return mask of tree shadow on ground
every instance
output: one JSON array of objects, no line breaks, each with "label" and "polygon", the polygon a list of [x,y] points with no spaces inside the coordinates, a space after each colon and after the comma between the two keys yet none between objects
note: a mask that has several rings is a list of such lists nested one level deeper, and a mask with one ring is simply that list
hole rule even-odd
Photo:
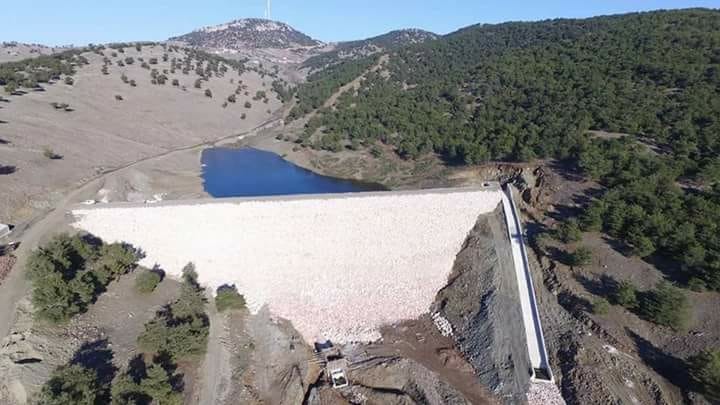
[{"label": "tree shadow on ground", "polygon": [[611,298],[617,289],[618,287],[618,282],[612,277],[604,274],[597,278],[592,278],[579,274],[575,274],[574,278],[591,294],[607,298]]},{"label": "tree shadow on ground", "polygon": [[147,367],[144,359],[142,354],[139,354],[130,359],[128,363],[127,373],[132,379],[136,383],[142,380],[146,376],[147,372]]},{"label": "tree shadow on ground", "polygon": [[[98,385],[109,388],[118,370],[112,362],[114,355],[110,347],[107,339],[98,340],[84,343],[71,359],[70,364],[82,366],[95,372],[97,376]],[[103,392],[101,396],[109,402],[109,390],[105,390],[108,392]]]},{"label": "tree shadow on ground", "polygon": [[586,178],[577,168],[575,164],[570,160],[552,160],[547,164],[549,168],[562,177],[564,180],[576,182],[583,182]]},{"label": "tree shadow on ground", "polygon": [[555,246],[549,246],[545,248],[548,257],[553,260],[567,266],[572,266],[572,261],[571,252],[567,251]]},{"label": "tree shadow on ground", "polygon": [[152,269],[148,270],[149,271],[156,274],[160,277],[160,281],[162,282],[165,278],[166,276],[166,272],[157,264],[155,264]]},{"label": "tree shadow on ground", "polygon": [[183,392],[184,388],[184,383],[183,374],[177,372],[178,368],[177,365],[169,354],[165,352],[161,352],[154,357],[153,360],[156,364],[158,364],[167,372],[170,377],[170,383],[173,389],[177,392]]},{"label": "tree shadow on ground", "polygon": [[617,252],[626,257],[632,257],[632,250],[630,246],[629,246],[623,241],[617,238],[615,238],[606,234],[602,234],[602,239],[610,248]]},{"label": "tree shadow on ground", "polygon": [[638,354],[644,363],[650,367],[656,372],[673,384],[681,388],[686,403],[689,403],[688,390],[696,390],[689,373],[687,363],[683,360],[666,353],[638,334],[626,327],[625,332],[633,341],[636,347]]},{"label": "tree shadow on ground", "polygon": [[[681,264],[677,261],[661,253],[659,249],[657,252],[647,257],[641,258],[641,260],[656,269],[665,276],[667,280],[680,285],[687,285],[689,279],[689,275],[681,270]],[[631,258],[634,254],[632,248],[622,240],[608,235],[603,235],[602,239],[612,249],[627,258]]]},{"label": "tree shadow on ground", "polygon": [[651,265],[663,274],[667,280],[680,285],[687,285],[690,277],[688,273],[682,271],[682,265],[676,260],[664,255],[659,251],[643,259],[647,263]]},{"label": "tree shadow on ground", "polygon": [[586,313],[592,311],[592,305],[588,300],[578,296],[568,291],[563,291],[558,294],[558,301],[562,307],[572,314]]},{"label": "tree shadow on ground", "polygon": [[591,204],[594,200],[602,195],[602,189],[598,188],[592,188],[584,191],[584,192],[573,195],[571,204],[555,205],[552,211],[547,212],[547,216],[557,221],[561,222],[571,218],[575,218],[581,216],[584,212],[586,207]]}]

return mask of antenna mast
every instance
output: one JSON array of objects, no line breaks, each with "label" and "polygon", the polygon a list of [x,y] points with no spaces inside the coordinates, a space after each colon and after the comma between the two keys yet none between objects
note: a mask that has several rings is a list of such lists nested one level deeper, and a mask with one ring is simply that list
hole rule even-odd
[{"label": "antenna mast", "polygon": [[271,19],[271,0],[267,0],[265,14],[265,18],[267,19]]}]

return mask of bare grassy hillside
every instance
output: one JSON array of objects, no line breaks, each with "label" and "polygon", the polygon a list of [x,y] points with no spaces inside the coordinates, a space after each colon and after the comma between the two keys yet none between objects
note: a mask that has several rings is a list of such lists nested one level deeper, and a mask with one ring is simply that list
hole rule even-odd
[{"label": "bare grassy hillside", "polygon": [[238,69],[220,62],[218,71],[208,73],[208,62],[199,60],[203,55],[178,48],[155,45],[142,47],[139,51],[133,46],[124,48],[123,54],[111,48],[83,53],[90,64],[76,67],[77,73],[67,83],[64,77],[42,86],[42,91],[29,90],[23,95],[4,95],[5,101],[0,104],[0,166],[12,168],[0,178],[0,222],[17,221],[27,218],[36,209],[52,205],[53,199],[65,190],[87,180],[100,173],[173,150],[219,139],[247,131],[271,119],[273,113],[282,106],[272,89],[273,79],[257,68],[240,73]]}]

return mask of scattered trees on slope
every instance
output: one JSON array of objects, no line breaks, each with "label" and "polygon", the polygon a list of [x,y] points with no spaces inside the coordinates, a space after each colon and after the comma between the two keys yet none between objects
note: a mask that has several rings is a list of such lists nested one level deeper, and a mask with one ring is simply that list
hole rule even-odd
[{"label": "scattered trees on slope", "polygon": [[576,158],[580,170],[607,187],[607,192],[588,205],[579,219],[581,225],[588,230],[602,230],[625,243],[635,255],[642,257],[657,255],[678,264],[677,277],[695,285],[701,285],[714,290],[720,290],[720,185],[715,185],[703,190],[683,191],[677,183],[684,171],[682,162],[670,157],[657,156],[645,151],[630,140],[595,140],[584,143],[579,147]]},{"label": "scattered trees on slope", "polygon": [[614,291],[609,295],[613,304],[620,305],[647,320],[657,324],[670,327],[676,330],[681,330],[687,326],[689,315],[689,305],[686,295],[683,290],[666,281],[659,282],[654,289],[640,292],[633,284],[627,281],[622,281],[614,286]]},{"label": "scattered trees on slope", "polygon": [[137,357],[131,361],[127,372],[117,377],[113,383],[111,391],[112,403],[118,405],[152,404],[173,405],[179,405],[183,403],[182,392],[179,382],[180,376],[173,373],[174,364],[163,364],[157,361],[153,361],[148,364],[142,357]]},{"label": "scattered trees on slope", "polygon": [[49,380],[43,387],[37,399],[37,403],[45,405],[95,405],[99,403],[101,387],[99,386],[96,373],[92,370],[79,365],[68,365],[56,369],[51,375]]},{"label": "scattered trees on slope", "polygon": [[40,318],[55,322],[68,321],[72,316],[86,311],[88,307],[106,287],[111,281],[133,269],[138,259],[138,254],[130,246],[122,244],[105,244],[92,238],[62,234],[55,237],[45,245],[32,252],[27,262],[27,273],[32,285],[32,300],[36,315]]},{"label": "scattered trees on slope", "polygon": [[60,80],[61,76],[73,76],[76,72],[75,67],[88,64],[88,60],[80,54],[84,51],[84,49],[75,49],[51,55],[44,55],[15,62],[9,62],[0,64],[0,86],[3,86],[8,93],[13,93],[20,88],[35,88],[41,83],[47,83],[53,80]]},{"label": "scattered trees on slope", "polygon": [[173,303],[167,306],[159,312],[154,320],[145,325],[145,330],[138,339],[139,346],[144,352],[154,354],[165,354],[174,360],[180,359],[204,353],[206,347],[209,330],[209,321],[204,311],[205,303],[204,292],[197,282],[197,275],[191,263],[183,271],[183,283],[180,297]]},{"label": "scattered trees on slope", "polygon": [[720,401],[720,350],[707,350],[689,359],[690,373],[693,379],[707,397],[714,401]]}]

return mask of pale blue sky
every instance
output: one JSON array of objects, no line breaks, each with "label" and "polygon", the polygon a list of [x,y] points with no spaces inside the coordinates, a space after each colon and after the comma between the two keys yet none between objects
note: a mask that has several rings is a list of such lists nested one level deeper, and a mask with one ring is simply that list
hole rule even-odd
[{"label": "pale blue sky", "polygon": [[[697,7],[720,8],[720,0],[674,1],[662,0],[399,0],[338,1],[334,0],[273,0],[273,19],[285,21],[307,34],[324,41],[334,41],[359,39],[380,34],[398,28],[417,27],[443,34],[475,23],[492,23],[520,20],[535,20],[559,17],[584,17],[644,10]],[[116,41],[163,40],[171,36],[188,32],[200,26],[216,24],[243,17],[263,17],[265,0],[121,0],[65,0],[1,0],[3,4],[0,16],[0,41],[36,42],[54,45],[100,43]]]}]

